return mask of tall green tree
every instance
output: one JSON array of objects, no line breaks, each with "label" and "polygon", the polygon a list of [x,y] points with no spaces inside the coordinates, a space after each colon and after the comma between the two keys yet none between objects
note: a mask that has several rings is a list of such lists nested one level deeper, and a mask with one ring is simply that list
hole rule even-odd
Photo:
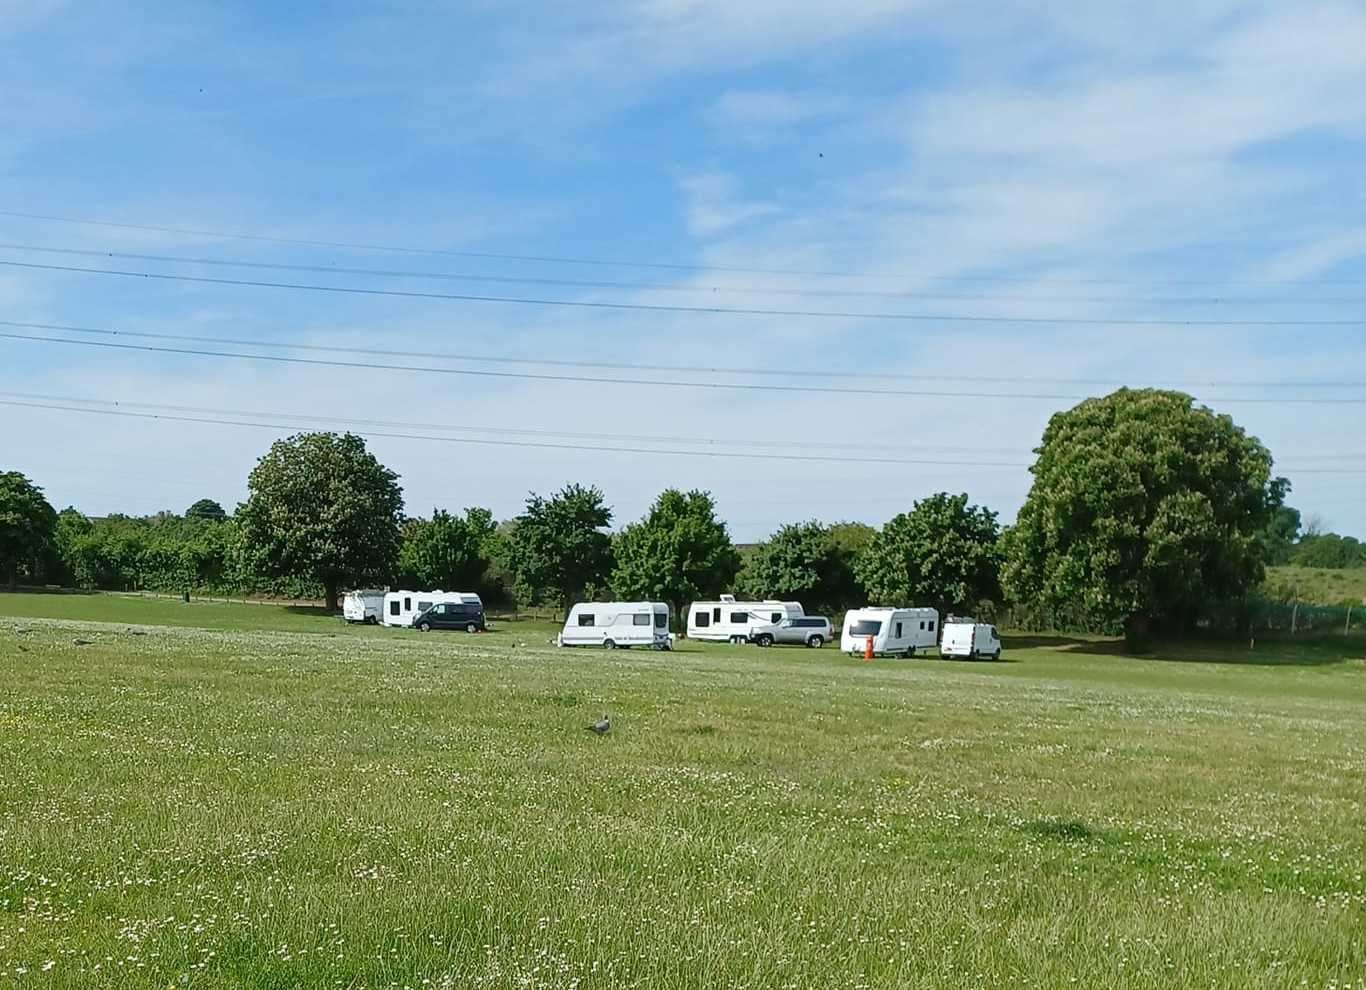
[{"label": "tall green tree", "polygon": [[400,583],[404,586],[431,589],[485,591],[485,576],[490,566],[491,544],[496,528],[490,510],[475,507],[467,509],[463,517],[436,509],[430,519],[413,518],[404,521],[398,567]]},{"label": "tall green tree", "polygon": [[969,505],[967,494],[939,493],[913,503],[911,511],[894,516],[869,542],[857,563],[857,572],[872,602],[887,605],[930,605],[942,614],[971,612],[980,601],[999,597],[1000,531],[996,514],[985,507]]},{"label": "tall green tree", "polygon": [[402,494],[396,475],[369,453],[363,439],[352,434],[304,433],[276,442],[252,470],[248,480],[249,498],[237,511],[244,543],[262,572],[272,576],[312,578],[323,585],[327,608],[336,610],[340,585],[380,581],[391,575],[399,555]]},{"label": "tall green tree", "polygon": [[1131,650],[1144,649],[1154,628],[1176,633],[1189,627],[1206,605],[1236,601],[1264,578],[1262,534],[1285,490],[1271,475],[1272,457],[1265,447],[1228,418],[1196,405],[1190,396],[1173,391],[1123,389],[1054,415],[1045,430],[1033,468],[1033,486],[1007,539],[1006,591],[1017,601],[1080,611],[1090,622],[1123,627]]},{"label": "tall green tree", "polygon": [[19,572],[23,570],[32,578],[42,559],[47,556],[54,540],[58,515],[44,496],[41,489],[18,471],[0,472],[0,573],[4,574],[11,590],[16,586]]},{"label": "tall green tree", "polygon": [[629,525],[617,536],[614,547],[616,565],[611,578],[612,591],[619,599],[667,602],[677,622],[688,602],[700,597],[712,597],[730,588],[740,566],[740,557],[731,540],[725,523],[716,518],[715,500],[709,492],[668,489],[659,495],[643,519]]},{"label": "tall green tree", "polygon": [[515,527],[509,527],[501,540],[505,564],[514,577],[516,594],[521,601],[532,605],[550,601],[566,607],[583,595],[585,587],[604,585],[612,568],[611,540],[605,530],[611,524],[612,510],[605,504],[603,493],[596,487],[570,484],[548,498],[532,493],[528,496],[524,512],[517,517]]},{"label": "tall green tree", "polygon": [[837,612],[855,605],[863,597],[853,569],[855,554],[847,538],[851,532],[844,528],[837,536],[834,528],[813,521],[785,525],[757,549],[747,562],[741,577],[740,586],[745,595],[760,599],[769,598],[801,601],[809,611]]},{"label": "tall green tree", "polygon": [[219,521],[226,519],[227,515],[222,505],[211,499],[205,498],[198,500],[189,507],[185,513],[186,518]]}]

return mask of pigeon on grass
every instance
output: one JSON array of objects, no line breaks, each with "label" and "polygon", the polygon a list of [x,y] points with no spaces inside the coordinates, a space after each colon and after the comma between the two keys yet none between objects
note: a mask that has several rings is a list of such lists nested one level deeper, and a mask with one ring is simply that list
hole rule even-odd
[{"label": "pigeon on grass", "polygon": [[611,727],[610,720],[605,714],[601,719],[594,723],[585,727],[587,731],[590,731],[600,736],[608,733]]}]

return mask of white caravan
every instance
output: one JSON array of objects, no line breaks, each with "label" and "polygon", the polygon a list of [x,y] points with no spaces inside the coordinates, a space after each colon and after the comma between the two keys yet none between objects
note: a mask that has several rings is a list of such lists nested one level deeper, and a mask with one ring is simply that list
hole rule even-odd
[{"label": "white caravan", "polygon": [[1002,645],[995,626],[976,622],[974,618],[950,616],[944,623],[940,652],[940,657],[963,657],[974,659],[981,657],[1000,659]]},{"label": "white caravan", "polygon": [[583,602],[573,606],[556,641],[558,647],[588,646],[612,649],[639,646],[665,650],[671,648],[671,637],[669,631],[669,609],[667,604],[647,602]]},{"label": "white caravan", "polygon": [[741,602],[732,595],[722,595],[717,602],[695,602],[690,606],[686,635],[691,639],[739,643],[749,642],[751,630],[757,627],[780,623],[784,620],[803,617],[804,613],[801,603],[772,600]]},{"label": "white caravan", "polygon": [[347,591],[343,602],[343,615],[346,622],[351,623],[378,624],[381,620],[384,604],[385,594],[383,590],[366,589]]},{"label": "white caravan", "polygon": [[435,605],[442,603],[483,605],[478,594],[465,592],[423,591],[400,590],[386,593],[384,597],[383,624],[392,627],[410,627],[415,617]]},{"label": "white caravan", "polygon": [[853,609],[846,613],[840,648],[850,654],[864,654],[870,636],[874,655],[892,655],[913,656],[917,650],[932,648],[937,644],[939,616],[933,608],[870,608]]}]

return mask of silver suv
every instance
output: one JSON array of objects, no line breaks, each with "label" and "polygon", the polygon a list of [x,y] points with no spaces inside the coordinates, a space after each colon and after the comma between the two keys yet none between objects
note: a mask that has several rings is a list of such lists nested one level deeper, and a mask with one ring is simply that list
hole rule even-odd
[{"label": "silver suv", "polygon": [[801,644],[811,648],[819,648],[831,639],[831,624],[827,618],[818,616],[806,616],[784,619],[780,622],[753,626],[748,635],[748,641],[764,647],[777,643],[784,644]]}]

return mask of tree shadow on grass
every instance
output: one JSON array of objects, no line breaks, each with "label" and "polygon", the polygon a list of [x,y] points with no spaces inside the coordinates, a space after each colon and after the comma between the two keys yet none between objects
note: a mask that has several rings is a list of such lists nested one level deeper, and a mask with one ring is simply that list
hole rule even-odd
[{"label": "tree shadow on grass", "polygon": [[312,618],[334,620],[341,618],[341,612],[330,611],[326,607],[317,605],[287,605],[284,610],[290,614]]},{"label": "tree shadow on grass", "polygon": [[1149,652],[1138,654],[1127,652],[1123,640],[1079,640],[1059,647],[1062,652],[1122,658],[1128,660],[1172,663],[1189,662],[1261,666],[1330,666],[1366,660],[1366,640],[1344,637],[1339,640],[1317,640],[1296,642],[1277,639],[1238,641],[1199,640],[1155,643]]},{"label": "tree shadow on grass", "polygon": [[59,587],[61,586],[27,586],[21,585],[13,589],[4,584],[0,584],[0,592],[17,594],[32,595],[73,596],[93,596],[103,593],[96,590]]}]

